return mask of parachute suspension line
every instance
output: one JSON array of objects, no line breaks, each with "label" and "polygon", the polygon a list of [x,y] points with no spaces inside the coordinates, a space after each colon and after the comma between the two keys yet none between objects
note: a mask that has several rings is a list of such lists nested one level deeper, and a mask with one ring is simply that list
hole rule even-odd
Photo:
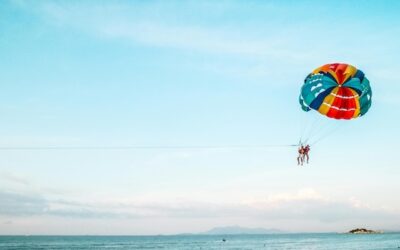
[{"label": "parachute suspension line", "polygon": [[323,140],[327,138],[331,135],[336,133],[338,131],[348,126],[348,123],[338,122],[335,126],[330,129],[326,131],[314,140],[311,144],[311,145],[315,145]]},{"label": "parachute suspension line", "polygon": [[305,127],[304,123],[304,119],[303,112],[298,112],[299,129],[298,134],[299,132],[299,137],[298,144],[300,145],[302,138]]},{"label": "parachute suspension line", "polygon": [[308,115],[312,115],[315,117],[310,117],[305,123],[306,125],[300,138],[299,145],[304,144],[315,145],[316,143],[321,141],[333,133],[340,129],[342,122],[330,119],[331,118],[321,117],[318,113],[313,112],[312,114],[308,113]]},{"label": "parachute suspension line", "polygon": [[319,120],[318,124],[315,127],[312,134],[311,133],[307,141],[312,141],[313,139],[318,138],[321,134],[325,134],[329,129],[330,131],[330,125],[329,127],[331,121],[323,117],[322,116]]},{"label": "parachute suspension line", "polygon": [[308,119],[307,123],[307,127],[304,133],[303,132],[301,143],[305,143],[306,144],[309,140],[311,136],[315,133],[316,129],[318,129],[322,126],[318,125],[321,123],[321,119],[316,114],[312,119]]},{"label": "parachute suspension line", "polygon": [[308,113],[303,113],[305,114],[301,117],[305,118],[301,121],[301,126],[303,127],[300,135],[299,144],[300,145],[308,140],[309,134],[312,132],[313,126],[318,120],[317,117],[313,117],[313,119],[311,119],[307,116],[304,116],[307,114],[308,116]]},{"label": "parachute suspension line", "polygon": [[305,143],[308,143],[312,137],[316,134],[317,134],[322,130],[324,130],[323,122],[325,122],[319,116],[314,123],[312,125],[306,140]]},{"label": "parachute suspension line", "polygon": [[330,135],[338,130],[340,126],[336,126],[336,127],[323,133],[318,137],[314,138],[316,139],[310,143],[311,145],[315,145],[325,139],[329,137]]},{"label": "parachute suspension line", "polygon": [[301,122],[301,127],[302,127],[300,135],[299,142],[298,144],[301,145],[304,138],[309,125],[310,124],[306,123],[307,120],[303,117],[301,118],[303,118]]},{"label": "parachute suspension line", "polygon": [[301,111],[300,114],[300,125],[301,129],[300,133],[299,144],[297,145],[300,145],[306,140],[309,133],[310,133],[310,129],[312,129],[312,124],[316,121],[316,117],[312,117],[315,119],[313,119],[308,115],[311,115],[307,112]]}]

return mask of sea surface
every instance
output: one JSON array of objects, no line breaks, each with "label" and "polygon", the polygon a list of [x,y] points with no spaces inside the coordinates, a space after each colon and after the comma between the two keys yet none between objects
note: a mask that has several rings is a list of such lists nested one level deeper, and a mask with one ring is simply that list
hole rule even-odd
[{"label": "sea surface", "polygon": [[55,249],[59,250],[70,249],[159,249],[193,250],[200,249],[206,250],[211,249],[228,249],[232,250],[253,249],[296,249],[319,250],[354,249],[361,250],[374,249],[378,250],[393,249],[400,250],[400,233],[390,233],[361,235],[329,233],[321,234],[280,234],[258,235],[187,235],[165,236],[0,236],[0,250],[13,249]]}]

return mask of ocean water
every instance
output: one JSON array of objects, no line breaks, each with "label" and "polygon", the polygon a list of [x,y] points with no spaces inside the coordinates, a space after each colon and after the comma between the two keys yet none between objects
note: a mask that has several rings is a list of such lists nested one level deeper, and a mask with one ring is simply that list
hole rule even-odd
[{"label": "ocean water", "polygon": [[239,250],[266,249],[286,249],[329,250],[344,249],[349,250],[353,249],[362,250],[374,249],[378,250],[393,249],[400,250],[400,233],[371,234],[367,235],[358,235],[328,233],[324,234],[282,234],[260,235],[200,235],[168,236],[0,236],[0,250],[17,249],[54,249],[58,250],[73,249],[159,249],[193,250],[200,249],[206,250],[221,249]]}]

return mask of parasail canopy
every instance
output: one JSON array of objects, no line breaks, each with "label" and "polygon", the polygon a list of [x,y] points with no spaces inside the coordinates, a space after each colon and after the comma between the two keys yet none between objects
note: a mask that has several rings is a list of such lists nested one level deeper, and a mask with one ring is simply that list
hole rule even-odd
[{"label": "parasail canopy", "polygon": [[330,64],[326,64],[316,69],[305,78],[304,83],[301,89],[299,100],[302,109],[307,112],[311,110],[316,110],[321,114],[330,118],[341,119],[353,119],[364,115],[369,109],[371,105],[371,100],[372,94],[369,82],[362,71],[351,65],[340,63],[334,63]]}]

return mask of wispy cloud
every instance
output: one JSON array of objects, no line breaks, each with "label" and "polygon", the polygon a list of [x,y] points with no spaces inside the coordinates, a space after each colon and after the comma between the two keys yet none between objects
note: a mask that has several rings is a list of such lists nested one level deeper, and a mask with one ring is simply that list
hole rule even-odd
[{"label": "wispy cloud", "polygon": [[[94,5],[89,3],[53,2],[26,3],[19,6],[34,13],[48,24],[63,29],[72,29],[102,39],[151,48],[161,48],[213,56],[212,60],[205,62],[197,62],[197,68],[216,72],[220,74],[242,77],[270,77],[271,84],[275,81],[299,83],[291,79],[285,79],[286,71],[291,70],[296,77],[303,77],[314,67],[326,62],[337,61],[369,62],[373,65],[381,55],[381,50],[374,51],[355,40],[347,39],[348,36],[358,36],[351,30],[344,30],[339,23],[326,29],[327,21],[318,22],[311,24],[299,18],[298,25],[288,24],[281,20],[262,20],[262,28],[244,22],[232,24],[223,22],[211,25],[206,22],[195,22],[185,18],[184,11],[177,10],[168,16],[170,6],[163,1],[144,4],[129,5],[122,2],[106,2]],[[379,43],[381,38],[390,35],[389,31],[371,28],[374,33],[366,32],[362,34],[365,40],[369,40]],[[266,4],[266,11],[278,11],[285,12],[278,5]],[[203,4],[203,11],[211,11],[220,6]],[[202,4],[186,3],[188,8],[198,8]],[[225,9],[231,7],[229,3],[223,3]],[[239,56],[241,63],[236,66],[235,62]],[[363,27],[363,24],[353,24],[357,27]],[[345,42],[348,46],[336,46]],[[369,57],[364,55],[368,49]],[[339,36],[332,36],[332,34],[342,34]],[[225,58],[219,62],[217,58]],[[398,30],[391,30],[392,34]]]},{"label": "wispy cloud", "polygon": [[41,214],[45,213],[48,207],[48,203],[43,197],[36,195],[25,194],[6,192],[0,192],[0,203],[2,204],[0,207],[0,214],[3,215],[24,216]]},{"label": "wispy cloud", "polygon": [[[134,8],[117,3],[99,5],[93,6],[85,4],[63,4],[51,2],[44,2],[40,4],[29,5],[29,8],[34,9],[45,20],[54,25],[74,28],[99,37],[129,41],[133,43],[153,47],[169,48],[218,54],[238,55],[279,60],[302,60],[311,58],[310,52],[303,51],[288,45],[280,36],[284,35],[275,30],[262,36],[255,34],[249,30],[245,33],[239,32],[235,26],[227,25],[212,26],[178,22],[172,18],[159,20],[159,16],[150,13],[166,6],[161,3],[154,3],[147,6],[135,6]],[[292,29],[293,34],[297,29]]]},{"label": "wispy cloud", "polygon": [[362,204],[362,202],[353,198],[346,200],[332,200],[311,189],[306,189],[293,193],[287,193],[270,195],[265,198],[232,202],[211,202],[191,199],[177,200],[171,197],[171,201],[143,201],[131,199],[108,201],[94,201],[88,202],[59,200],[61,199],[47,199],[40,195],[0,192],[0,203],[5,205],[0,208],[0,215],[24,216],[41,215],[89,219],[94,218],[105,218],[110,219],[127,218],[132,219],[161,218],[217,218],[222,217],[258,219],[265,220],[311,220],[330,223],[348,220],[370,221],[381,220],[391,220],[400,219],[400,212],[372,208]]},{"label": "wispy cloud", "polygon": [[0,172],[0,180],[13,183],[13,184],[17,184],[21,185],[26,186],[30,185],[31,183],[28,179],[12,173],[8,172]]}]

